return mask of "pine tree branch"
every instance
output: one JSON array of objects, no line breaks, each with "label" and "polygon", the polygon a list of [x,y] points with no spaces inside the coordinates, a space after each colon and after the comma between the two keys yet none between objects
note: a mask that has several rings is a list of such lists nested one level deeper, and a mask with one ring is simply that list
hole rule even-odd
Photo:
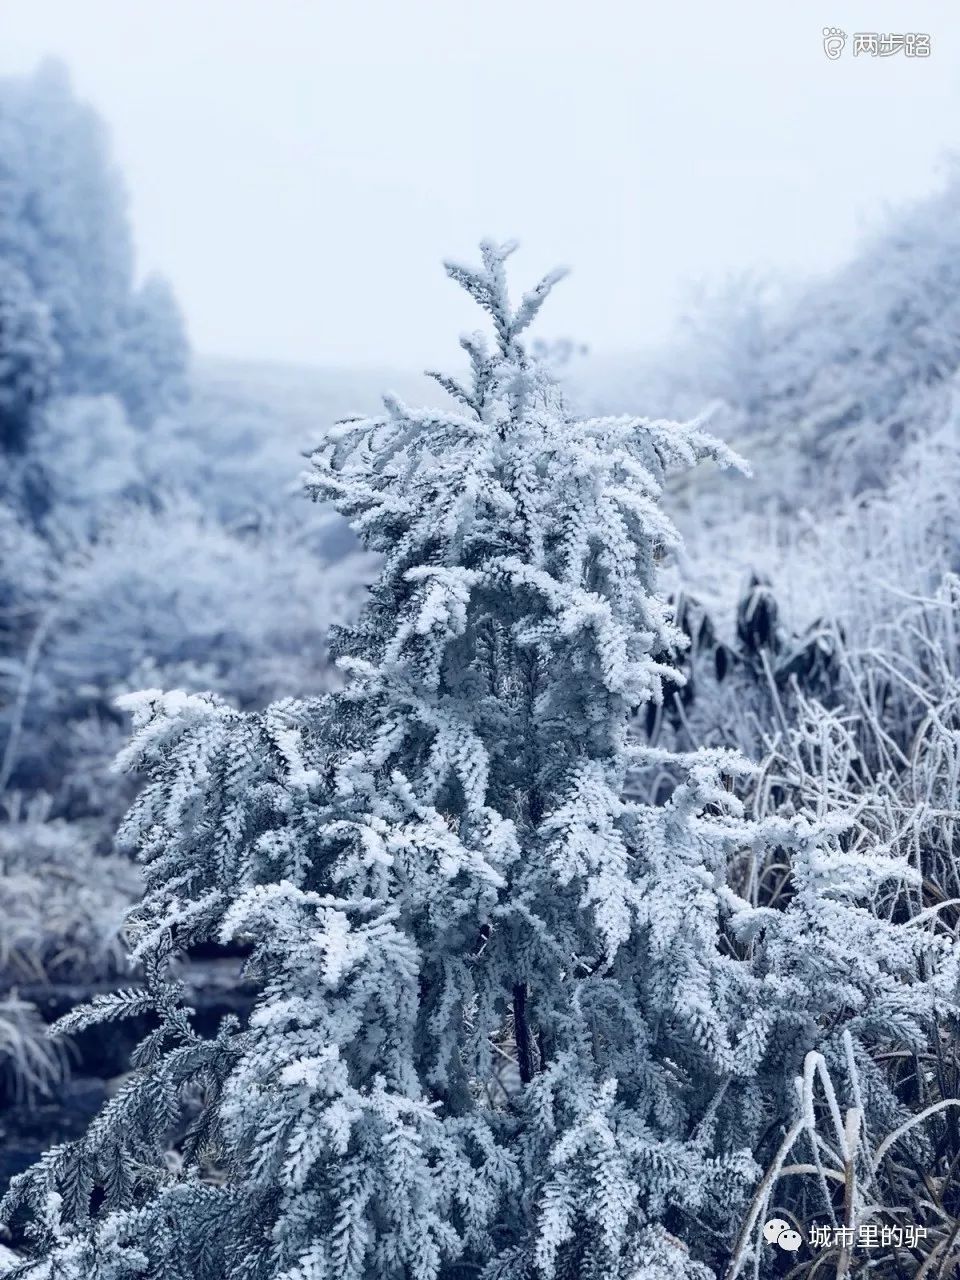
[{"label": "pine tree branch", "polygon": [[526,1085],[532,1081],[534,1074],[532,1039],[526,1010],[527,1002],[527,987],[525,983],[518,983],[513,989],[514,1036],[517,1049],[518,1066],[521,1082]]}]

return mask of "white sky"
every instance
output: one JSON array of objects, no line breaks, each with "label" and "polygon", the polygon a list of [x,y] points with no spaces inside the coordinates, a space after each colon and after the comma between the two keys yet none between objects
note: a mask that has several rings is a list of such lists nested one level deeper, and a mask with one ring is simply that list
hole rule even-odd
[{"label": "white sky", "polygon": [[[939,161],[960,142],[960,7],[946,2],[710,0],[346,0],[0,0],[0,73],[28,71],[49,52],[68,63],[79,91],[105,115],[129,186],[140,267],[161,270],[174,283],[197,347],[203,353],[326,364],[456,365],[456,337],[479,319],[439,270],[441,257],[471,258],[481,236],[519,237],[518,286],[560,261],[575,268],[545,311],[540,332],[583,339],[600,351],[636,347],[664,336],[691,281],[750,269],[792,274],[823,270],[844,259],[887,205],[922,194],[936,184]],[[933,56],[918,60],[824,55],[821,32],[825,24],[860,30],[930,32]]]}]

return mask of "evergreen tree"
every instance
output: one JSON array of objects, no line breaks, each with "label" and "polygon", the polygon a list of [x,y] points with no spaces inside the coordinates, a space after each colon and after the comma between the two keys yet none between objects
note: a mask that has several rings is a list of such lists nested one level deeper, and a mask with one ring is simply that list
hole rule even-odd
[{"label": "evergreen tree", "polygon": [[[553,274],[511,306],[503,267],[511,246],[483,245],[481,268],[446,268],[492,318],[495,344],[467,337],[468,382],[437,375],[457,411],[412,410],[388,397],[382,417],[341,422],[315,457],[310,490],[333,501],[384,566],[359,624],[338,637],[348,687],[331,696],[243,715],[213,697],[151,691],[129,698],[136,734],[120,762],[148,779],[121,833],[143,862],[148,888],[130,923],[147,986],[101,999],[63,1021],[64,1030],[152,1010],[157,1023],[137,1052],[134,1073],[80,1142],[56,1149],[11,1188],[5,1213],[28,1212],[38,1255],[21,1273],[32,1280],[467,1280],[696,1280],[727,1259],[745,1202],[798,1106],[793,1080],[813,1047],[834,1064],[849,1052],[864,1064],[867,1123],[888,1119],[897,1103],[868,1056],[875,1041],[921,1047],[931,1015],[956,987],[949,955],[869,909],[879,887],[906,874],[896,861],[847,846],[839,822],[746,822],[729,780],[748,766],[730,753],[658,753],[631,740],[634,709],[660,697],[682,638],[657,590],[657,564],[676,536],[659,503],[666,476],[701,459],[738,460],[697,428],[631,417],[578,420],[521,340],[558,276]],[[228,1018],[213,1040],[196,1034],[176,979],[176,954],[209,939],[248,941],[263,991],[246,1026]],[[777,910],[739,896],[730,885],[733,857],[777,850],[791,857],[794,888]],[[666,772],[674,782],[666,803],[634,799],[629,777],[646,766]],[[189,1121],[178,1166],[164,1162],[164,1146]]]},{"label": "evergreen tree", "polygon": [[49,312],[53,336],[60,350],[59,387],[63,393],[119,394],[134,419],[144,426],[182,392],[188,354],[182,319],[170,292],[160,281],[147,281],[139,291],[134,291],[134,257],[123,184],[111,161],[105,127],[96,112],[76,99],[66,70],[57,62],[46,60],[32,77],[0,79],[0,265],[19,271]]},{"label": "evergreen tree", "polygon": [[103,124],[92,110],[76,101],[65,67],[49,59],[31,77],[4,79],[0,89],[0,258],[20,270],[38,295],[50,307],[56,340],[63,353],[61,381],[64,392],[109,390],[110,355],[116,339],[119,316],[132,282],[133,254],[122,185],[109,160]]}]

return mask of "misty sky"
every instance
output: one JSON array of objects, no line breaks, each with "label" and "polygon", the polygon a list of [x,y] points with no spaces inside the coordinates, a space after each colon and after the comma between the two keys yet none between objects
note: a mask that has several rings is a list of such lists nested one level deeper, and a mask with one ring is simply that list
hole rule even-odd
[{"label": "misty sky", "polygon": [[[71,68],[76,88],[106,116],[129,188],[140,268],[162,270],[176,287],[197,349],[205,353],[303,362],[413,366],[457,363],[456,336],[479,319],[439,270],[441,257],[470,258],[481,236],[519,237],[518,282],[525,285],[556,262],[575,268],[544,314],[540,333],[576,337],[600,351],[632,348],[665,335],[691,282],[751,269],[805,275],[840,262],[888,205],[928,192],[960,138],[960,9],[944,3],[679,3],[500,0],[0,0],[0,73],[29,71],[44,54],[58,54]],[[930,32],[933,56],[923,59],[824,57],[823,25],[861,30]]]}]

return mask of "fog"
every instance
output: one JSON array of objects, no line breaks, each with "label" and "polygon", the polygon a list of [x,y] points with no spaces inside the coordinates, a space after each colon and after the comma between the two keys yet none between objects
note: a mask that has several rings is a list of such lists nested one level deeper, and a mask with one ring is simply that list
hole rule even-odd
[{"label": "fog", "polygon": [[[0,6],[0,73],[28,71],[51,53],[67,63],[78,91],[109,120],[117,162],[126,174],[141,271],[159,269],[169,278],[186,313],[193,342],[201,353],[311,363],[419,365],[450,360],[449,333],[475,320],[438,268],[441,257],[468,257],[482,235],[520,238],[526,276],[561,262],[575,268],[549,314],[552,331],[606,350],[630,348],[662,338],[681,312],[692,283],[747,271],[793,276],[826,270],[843,261],[887,207],[931,190],[953,142],[960,46],[960,14],[936,3],[800,6],[542,2],[459,5],[422,0],[336,4],[312,0],[178,0],[132,4],[127,0],[8,0]],[[933,54],[927,59],[852,57],[851,47],[835,62],[823,54],[823,23],[858,30],[929,31]]]}]

